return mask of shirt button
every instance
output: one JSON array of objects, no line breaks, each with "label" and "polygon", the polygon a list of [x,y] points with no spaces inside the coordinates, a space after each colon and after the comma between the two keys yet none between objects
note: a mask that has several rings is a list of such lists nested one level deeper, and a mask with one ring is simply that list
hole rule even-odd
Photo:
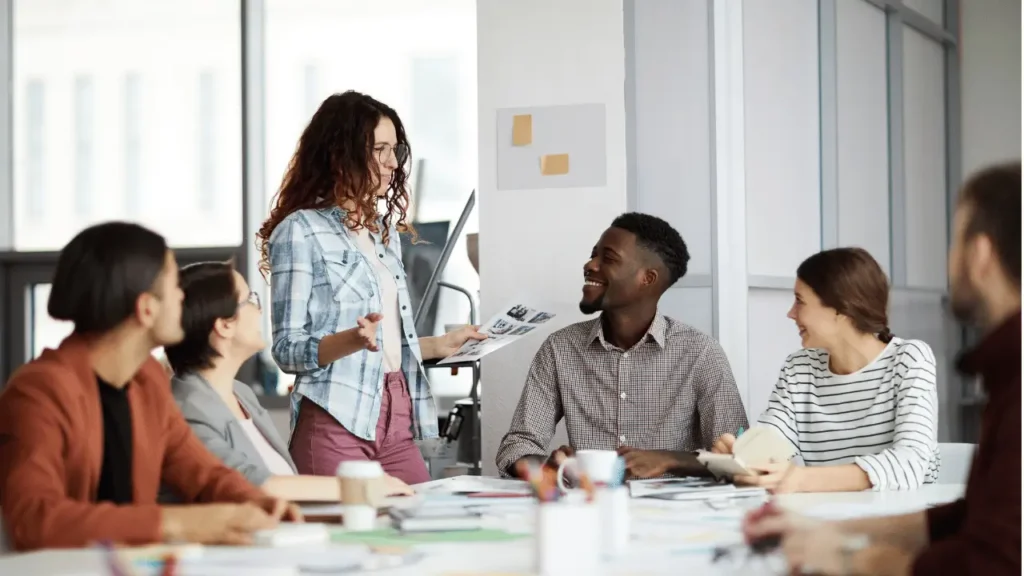
[{"label": "shirt button", "polygon": [[629,353],[627,352],[625,353],[623,353],[622,358],[625,359],[629,357]]},{"label": "shirt button", "polygon": [[624,392],[620,393],[620,399],[626,399],[626,394],[627,393]]},{"label": "shirt button", "polygon": [[620,436],[619,439],[620,443],[624,443],[626,442],[626,438],[623,434],[623,436]]},{"label": "shirt button", "polygon": [[383,259],[384,258],[384,254],[379,254],[379,258]]},{"label": "shirt button", "polygon": [[402,307],[402,310],[406,310],[407,308],[404,304]]}]

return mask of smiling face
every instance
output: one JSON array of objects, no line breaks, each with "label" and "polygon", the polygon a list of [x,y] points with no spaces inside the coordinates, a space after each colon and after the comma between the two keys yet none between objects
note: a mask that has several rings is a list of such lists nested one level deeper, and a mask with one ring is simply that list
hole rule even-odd
[{"label": "smiling face", "polygon": [[590,258],[584,267],[584,282],[582,298],[579,306],[582,313],[588,314],[625,306],[647,297],[653,296],[659,273],[656,269],[646,266],[646,260],[637,244],[635,235],[625,230],[613,227],[606,230],[593,250]]},{"label": "smiling face", "polygon": [[831,342],[835,342],[845,327],[838,312],[833,308],[824,305],[817,294],[806,284],[802,280],[797,279],[794,289],[795,302],[786,316],[795,322],[801,338],[801,345],[805,348],[819,348],[828,349]]},{"label": "smiling face", "polygon": [[382,116],[374,131],[374,146],[370,161],[375,163],[381,177],[375,194],[379,197],[384,197],[390,188],[394,171],[399,167],[396,149],[398,145],[398,139],[394,123],[386,116]]}]

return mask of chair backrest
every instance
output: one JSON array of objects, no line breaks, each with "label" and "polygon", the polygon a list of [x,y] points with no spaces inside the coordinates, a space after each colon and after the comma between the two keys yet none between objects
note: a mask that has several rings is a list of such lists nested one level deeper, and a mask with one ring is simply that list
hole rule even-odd
[{"label": "chair backrest", "polygon": [[968,443],[939,443],[939,447],[941,462],[939,473],[938,484],[966,484],[976,446]]}]

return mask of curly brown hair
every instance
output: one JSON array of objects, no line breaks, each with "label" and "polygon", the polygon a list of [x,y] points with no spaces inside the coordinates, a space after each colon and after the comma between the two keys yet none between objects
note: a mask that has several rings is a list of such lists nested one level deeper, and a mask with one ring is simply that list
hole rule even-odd
[{"label": "curly brown hair", "polygon": [[[352,90],[326,98],[317,110],[302,134],[279,189],[269,216],[257,232],[256,244],[260,251],[260,269],[266,278],[269,273],[269,240],[275,228],[287,217],[298,210],[328,208],[354,202],[356,209],[349,211],[344,223],[351,230],[365,228],[382,234],[382,241],[387,244],[392,226],[400,233],[411,233],[415,240],[415,230],[406,220],[409,204],[407,158],[398,158],[398,167],[393,171],[391,184],[385,196],[386,209],[382,217],[379,213],[377,191],[381,177],[379,168],[373,157],[375,142],[374,131],[381,119],[386,116],[394,125],[397,137],[397,148],[410,150],[403,124],[395,110],[367,95]],[[377,219],[382,220],[383,230],[377,231]]]}]

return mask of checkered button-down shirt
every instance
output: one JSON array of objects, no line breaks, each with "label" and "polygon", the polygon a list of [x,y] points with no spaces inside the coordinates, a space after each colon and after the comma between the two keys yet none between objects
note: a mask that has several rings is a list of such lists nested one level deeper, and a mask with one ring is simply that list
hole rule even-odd
[{"label": "checkered button-down shirt", "polygon": [[[290,214],[276,227],[269,240],[269,255],[271,276],[273,339],[272,356],[284,372],[297,375],[291,398],[293,429],[296,419],[299,402],[303,396],[323,408],[351,433],[365,440],[374,441],[381,404],[385,373],[383,352],[364,350],[344,357],[324,367],[318,365],[319,343],[324,336],[355,327],[358,319],[372,312],[383,313],[380,288],[375,270],[343,225],[345,214],[339,207],[325,209],[305,209]],[[401,364],[411,397],[415,437],[420,438],[436,437],[438,430],[435,404],[421,364],[421,353],[402,261],[398,233],[392,229],[388,245],[384,246],[376,234],[372,235],[376,250],[397,283],[402,332]],[[378,347],[383,348],[382,329],[379,325],[377,336]]]},{"label": "checkered button-down shirt", "polygon": [[557,423],[564,417],[570,445],[575,449],[614,449],[624,446],[647,450],[693,451],[699,448],[708,449],[722,433],[734,433],[748,423],[731,369],[720,345],[713,338],[676,320],[658,314],[642,339],[629,350],[621,350],[605,340],[600,318],[569,326],[550,335],[535,356],[509,430],[499,446],[495,464],[504,475],[517,460],[528,455],[546,456]]}]

